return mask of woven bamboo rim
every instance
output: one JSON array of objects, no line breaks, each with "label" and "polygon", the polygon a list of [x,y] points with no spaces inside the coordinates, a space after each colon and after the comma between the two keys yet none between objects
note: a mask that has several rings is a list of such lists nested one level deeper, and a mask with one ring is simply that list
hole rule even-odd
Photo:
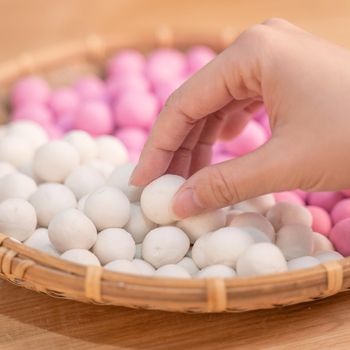
[{"label": "woven bamboo rim", "polygon": [[[271,308],[300,303],[327,297],[350,288],[350,258],[339,261],[331,261],[312,268],[287,273],[247,278],[240,278],[181,279],[146,277],[117,273],[93,266],[86,267],[56,258],[16,242],[4,234],[0,233],[0,277],[20,286],[56,297],[71,299],[83,302],[139,308],[186,312],[241,312],[251,310]],[[227,46],[232,40],[236,33],[230,28],[224,30],[218,35],[210,37],[192,36],[177,37],[167,28],[160,28],[152,38],[140,38],[122,37],[111,39],[103,39],[97,36],[90,36],[87,40],[31,54],[25,54],[14,60],[0,65],[0,86],[6,88],[23,75],[35,73],[44,74],[63,66],[81,62],[89,62],[99,66],[116,50],[126,47],[134,47],[146,52],[153,48],[161,46],[170,46],[185,48],[198,43],[206,44],[217,50]]]}]

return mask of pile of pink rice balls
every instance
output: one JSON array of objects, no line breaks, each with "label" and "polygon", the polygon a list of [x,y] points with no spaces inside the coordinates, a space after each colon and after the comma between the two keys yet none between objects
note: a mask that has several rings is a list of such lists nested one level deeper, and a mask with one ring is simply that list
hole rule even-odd
[{"label": "pile of pink rice balls", "polygon": [[[152,126],[169,95],[187,79],[214,58],[216,54],[211,48],[204,46],[194,46],[185,52],[170,48],[156,49],[146,56],[134,49],[121,50],[109,59],[105,68],[104,78],[93,74],[83,76],[69,86],[54,88],[41,76],[27,76],[19,80],[13,85],[10,95],[10,123],[0,128],[0,180],[14,169],[35,179],[31,166],[35,152],[40,146],[48,141],[64,140],[73,145],[77,144],[81,159],[84,164],[89,164],[103,173],[106,179],[113,172],[114,166],[129,162],[136,163]],[[312,232],[314,236],[314,250],[303,254],[304,262],[299,262],[304,267],[313,266],[312,258],[316,250],[335,251],[340,258],[350,256],[350,189],[339,192],[319,192],[307,193],[299,190],[272,194],[274,203],[285,202],[292,208],[296,206],[301,207],[312,219]],[[221,162],[248,153],[265,143],[271,136],[267,114],[264,109],[257,111],[240,135],[229,141],[218,141],[213,150],[213,163]],[[249,212],[249,204],[232,207],[229,217],[233,221],[242,212]],[[48,175],[45,182],[64,183],[64,177]],[[89,144],[91,140],[97,144],[98,154],[89,151]],[[43,131],[45,137],[30,127],[33,123]],[[28,148],[27,139],[35,145],[34,149]],[[256,211],[253,204],[250,209]],[[3,191],[0,187],[0,198]]]}]

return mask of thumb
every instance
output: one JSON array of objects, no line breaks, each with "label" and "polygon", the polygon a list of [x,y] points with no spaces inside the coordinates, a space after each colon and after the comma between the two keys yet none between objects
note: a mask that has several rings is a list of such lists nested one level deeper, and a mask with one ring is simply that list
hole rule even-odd
[{"label": "thumb", "polygon": [[223,207],[264,194],[272,192],[277,192],[298,187],[298,177],[294,169],[298,169],[293,165],[292,156],[290,150],[287,152],[285,147],[277,140],[271,139],[271,140],[253,152],[241,157],[221,163],[205,167],[190,177],[174,196],[173,205],[174,213],[181,218],[199,214],[204,211]]}]

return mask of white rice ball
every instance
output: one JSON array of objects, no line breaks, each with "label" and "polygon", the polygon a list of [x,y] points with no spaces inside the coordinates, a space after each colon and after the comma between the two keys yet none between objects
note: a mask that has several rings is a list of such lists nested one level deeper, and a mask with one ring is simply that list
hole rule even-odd
[{"label": "white rice ball", "polygon": [[101,265],[98,259],[93,253],[88,250],[84,249],[72,249],[65,251],[60,257],[65,260],[79,264],[86,265],[100,266]]},{"label": "white rice ball", "polygon": [[198,278],[212,278],[210,277],[217,278],[228,278],[235,277],[236,275],[235,270],[230,267],[225,265],[221,265],[217,264],[218,265],[213,265],[205,267],[196,274],[197,279]]},{"label": "white rice ball", "polygon": [[116,188],[107,186],[99,189],[89,195],[85,202],[84,212],[93,222],[98,230],[99,231],[109,228],[120,228],[126,225],[130,217],[130,202],[123,192]]},{"label": "white rice ball", "polygon": [[93,168],[97,170],[103,175],[105,179],[109,178],[112,173],[113,173],[115,166],[111,163],[110,162],[98,159],[96,159],[87,163],[86,165]]},{"label": "white rice ball", "polygon": [[1,178],[5,176],[13,173],[16,172],[16,168],[11,164],[7,162],[0,161],[0,178]]},{"label": "white rice ball", "polygon": [[54,216],[60,212],[66,209],[71,208],[75,208],[77,204],[75,197],[71,190],[65,186],[61,184],[53,183],[46,183],[39,186],[35,192],[30,196],[29,201],[35,209],[37,214],[38,222],[39,226],[43,227],[47,227]]},{"label": "white rice ball", "polygon": [[88,199],[89,194],[85,194],[87,195],[82,196],[79,200],[77,204],[77,209],[81,210],[80,211],[84,212],[85,204],[87,197]]},{"label": "white rice ball", "polygon": [[73,171],[65,180],[64,184],[73,192],[78,200],[85,195],[90,193],[96,190],[105,184],[105,179],[103,175],[97,170],[91,167],[85,166],[80,166]]},{"label": "white rice ball", "polygon": [[316,266],[320,264],[320,261],[317,259],[311,256],[305,256],[297,258],[288,261],[287,266],[288,266],[288,270],[291,271],[302,269],[309,268]]},{"label": "white rice ball", "polygon": [[128,160],[128,152],[125,146],[121,141],[116,138],[112,136],[104,135],[106,136],[101,136],[96,139],[97,148],[98,150],[98,158],[109,162],[115,165],[125,164]]},{"label": "white rice ball", "polygon": [[97,146],[95,141],[87,132],[80,130],[73,130],[65,135],[64,140],[71,144],[79,153],[81,165],[82,164],[86,163],[96,158],[98,154]]},{"label": "white rice ball", "polygon": [[128,232],[123,229],[119,228],[111,228],[103,230],[99,233],[95,244],[92,249],[93,253],[97,256],[102,264],[106,264],[114,260],[118,260],[123,259],[131,261],[134,257],[135,253],[135,243],[132,237]]},{"label": "white rice ball", "polygon": [[0,161],[7,162],[11,164],[16,168],[20,168],[28,164],[33,160],[34,150],[31,144],[24,139],[17,136],[12,136],[8,135],[1,139],[0,140]]},{"label": "white rice ball", "polygon": [[36,229],[37,221],[35,210],[31,204],[24,199],[16,198],[10,198],[0,203],[0,232],[1,232],[20,241],[24,241],[32,235]]},{"label": "white rice ball", "polygon": [[143,259],[150,263],[157,268],[163,265],[178,263],[185,255],[190,245],[187,235],[179,228],[170,226],[162,226],[154,229],[147,234],[142,244],[142,253]]},{"label": "white rice ball", "polygon": [[139,267],[138,269],[137,265],[132,262],[128,260],[123,259],[119,259],[110,262],[105,265],[104,268],[110,271],[119,272],[117,273],[136,274],[140,274]]},{"label": "white rice ball", "polygon": [[332,242],[325,236],[324,235],[317,232],[313,232],[313,252],[312,254],[314,255],[320,252],[327,251],[333,251],[334,249]]},{"label": "white rice ball", "polygon": [[143,190],[140,201],[141,207],[145,215],[152,221],[161,225],[167,225],[173,223],[177,218],[173,212],[172,207],[173,198],[175,194],[185,181],[183,177],[168,174],[162,176],[148,184]]},{"label": "white rice ball", "polygon": [[39,148],[34,156],[33,163],[33,172],[40,180],[50,182],[63,182],[72,171],[79,166],[80,161],[78,152],[72,145],[67,142],[59,140],[50,141]]},{"label": "white rice ball", "polygon": [[280,249],[271,243],[257,243],[247,248],[239,257],[236,265],[236,269],[238,276],[252,276],[270,274],[283,272],[287,271],[287,263]]},{"label": "white rice ball", "polygon": [[5,176],[0,179],[0,202],[10,198],[18,198],[27,199],[37,190],[37,186],[34,180],[27,176],[23,174],[17,172]]},{"label": "white rice ball", "polygon": [[214,231],[224,226],[226,222],[226,215],[224,210],[218,210],[212,211],[194,216],[185,218],[177,222],[176,226],[180,228],[187,234],[190,239],[191,243],[193,243],[202,235],[206,233]]},{"label": "white rice ball", "polygon": [[97,232],[95,227],[91,220],[79,210],[74,208],[69,208],[55,215],[51,221],[48,227],[49,236],[50,240],[56,249],[61,252],[64,252],[71,249],[90,249],[95,244],[97,237]]},{"label": "white rice ball", "polygon": [[45,228],[39,228],[34,231],[34,232],[28,239],[24,241],[24,244],[28,246],[36,249],[53,256],[58,257],[59,257],[59,253],[52,244],[49,238],[48,234],[48,230]]},{"label": "white rice ball", "polygon": [[129,198],[130,202],[135,202],[140,201],[141,195],[143,188],[134,186],[129,184],[130,177],[136,165],[129,163],[121,165],[116,167],[110,176],[107,180],[107,185],[114,186],[118,188]]},{"label": "white rice ball", "polygon": [[151,221],[144,215],[142,211],[139,203],[131,203],[130,208],[130,217],[127,223],[124,227],[133,237],[136,243],[142,243],[143,240],[147,233],[157,227],[157,225]]},{"label": "white rice ball", "polygon": [[193,259],[189,257],[185,257],[176,264],[182,267],[192,276],[196,274],[199,270],[197,266],[193,260]]},{"label": "white rice ball", "polygon": [[169,264],[160,267],[155,271],[154,276],[158,277],[175,278],[189,278],[191,277],[189,273],[182,267],[178,265],[173,264]]},{"label": "white rice ball", "polygon": [[326,251],[322,252],[319,252],[313,256],[317,259],[322,263],[325,263],[329,261],[336,260],[341,260],[344,258],[339,252],[333,251]]},{"label": "white rice ball", "polygon": [[137,268],[140,274],[143,275],[147,276],[151,276],[154,274],[155,270],[153,266],[147,262],[141,259],[133,259],[132,262]]}]

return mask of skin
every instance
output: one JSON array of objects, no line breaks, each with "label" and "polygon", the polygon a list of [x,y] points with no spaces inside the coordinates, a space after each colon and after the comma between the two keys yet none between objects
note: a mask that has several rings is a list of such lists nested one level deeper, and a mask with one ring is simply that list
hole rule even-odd
[{"label": "skin", "polygon": [[[326,191],[350,188],[350,119],[348,115],[350,108],[350,51],[315,36],[281,19],[271,19],[244,32],[225,50],[206,66],[187,81],[170,96],[151,132],[131,180],[132,185],[143,186],[167,172],[185,176],[187,180],[174,197],[173,209],[179,217],[186,217],[211,209],[222,207],[264,194],[299,188],[308,191]],[[219,137],[230,138],[238,134],[249,120],[251,113],[262,105],[264,103],[270,119],[272,138],[260,148],[244,156],[214,165],[209,165],[212,145]]]}]

